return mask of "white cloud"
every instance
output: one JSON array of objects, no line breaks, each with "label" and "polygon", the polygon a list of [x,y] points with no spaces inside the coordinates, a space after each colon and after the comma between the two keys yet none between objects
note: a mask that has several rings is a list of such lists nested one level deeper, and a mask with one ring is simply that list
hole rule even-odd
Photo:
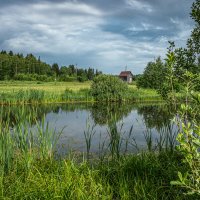
[{"label": "white cloud", "polygon": [[132,26],[127,29],[128,31],[137,32],[145,31],[154,30],[165,30],[166,28],[159,26],[158,26],[151,24],[143,22],[141,22],[141,24],[136,26],[136,25],[133,24]]},{"label": "white cloud", "polygon": [[133,9],[136,10],[140,10],[144,11],[144,10],[150,13],[153,12],[153,9],[151,5],[138,0],[125,0],[126,3],[128,7]]},{"label": "white cloud", "polygon": [[77,3],[76,1],[72,1],[74,2],[70,2],[54,3],[47,3],[47,2],[35,4],[31,7],[35,10],[38,11],[46,11],[53,14],[55,11],[58,12],[73,12],[77,14],[79,13],[81,14],[85,14],[97,16],[101,16],[103,14],[102,11],[99,10],[93,7],[86,4]]},{"label": "white cloud", "polygon": [[[55,5],[54,3],[50,4],[46,4],[42,4],[30,5],[25,8],[17,6],[13,7],[10,7],[6,10],[4,12],[0,21],[4,28],[5,29],[1,31],[11,31],[17,34],[13,34],[12,38],[8,38],[5,43],[8,47],[16,49],[20,49],[25,48],[25,50],[30,50],[43,52],[60,53],[69,53],[80,51],[85,51],[86,49],[90,49],[90,47],[85,45],[86,39],[90,40],[88,33],[95,32],[94,30],[98,28],[98,25],[103,21],[98,17],[94,16],[94,14],[101,14],[97,10],[85,5],[69,4],[63,6],[67,7],[71,12],[77,11],[79,15],[72,15],[67,12],[60,15],[61,4]],[[15,15],[10,14],[10,10],[15,10]],[[52,17],[50,10],[52,9],[53,13]]]}]

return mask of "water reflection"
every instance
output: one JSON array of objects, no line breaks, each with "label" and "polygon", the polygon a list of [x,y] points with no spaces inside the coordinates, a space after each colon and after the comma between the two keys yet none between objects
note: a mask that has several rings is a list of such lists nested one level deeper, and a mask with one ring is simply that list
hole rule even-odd
[{"label": "water reflection", "polygon": [[[0,123],[9,122],[11,127],[15,126],[19,121],[24,123],[29,117],[30,126],[34,126],[36,121],[40,122],[45,115],[45,123],[49,123],[50,128],[60,131],[64,126],[65,128],[59,142],[58,150],[60,154],[64,154],[70,149],[81,151],[86,151],[86,143],[84,135],[84,132],[87,128],[87,123],[94,127],[95,134],[93,136],[91,142],[91,151],[96,152],[102,147],[100,144],[106,145],[108,150],[113,148],[108,147],[115,137],[110,133],[117,133],[118,139],[120,143],[120,151],[125,149],[131,151],[133,150],[133,146],[136,144],[140,147],[145,148],[149,145],[147,140],[150,136],[150,141],[158,141],[160,137],[163,141],[163,137],[167,134],[173,135],[173,140],[175,140],[174,133],[174,128],[168,130],[172,133],[167,133],[168,129],[167,127],[171,127],[171,120],[175,114],[165,105],[155,105],[133,104],[77,104],[47,104],[43,105],[39,105],[35,106],[31,105],[21,106],[17,105],[9,106],[0,106]],[[145,135],[148,130],[148,137]]]},{"label": "water reflection", "polygon": [[151,106],[146,106],[138,107],[137,112],[138,110],[138,114],[143,116],[146,126],[151,129],[152,128],[156,128],[157,130],[161,130],[163,126],[169,126],[167,125],[171,124],[171,120],[174,116],[174,112],[171,111],[167,105],[162,105],[158,106],[154,105],[149,105]]},{"label": "water reflection", "polygon": [[129,105],[113,103],[114,104],[93,104],[92,108],[91,109],[91,115],[95,123],[99,125],[104,125],[109,124],[112,120],[113,116],[117,122],[121,120],[129,114],[134,107],[134,105]]}]

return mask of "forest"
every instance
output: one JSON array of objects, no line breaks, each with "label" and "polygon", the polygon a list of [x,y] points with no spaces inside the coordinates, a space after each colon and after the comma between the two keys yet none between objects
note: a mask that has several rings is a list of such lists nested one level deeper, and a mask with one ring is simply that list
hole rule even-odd
[{"label": "forest", "polygon": [[88,69],[82,68],[80,68],[74,65],[65,66],[61,66],[61,68],[56,62],[51,65],[41,61],[40,57],[36,58],[33,54],[27,54],[25,57],[24,55],[19,53],[15,54],[11,51],[7,52],[3,50],[2,50],[0,54],[0,80],[11,80],[34,81],[56,81],[54,80],[61,81],[68,81],[66,82],[78,81],[83,82],[89,80],[93,80],[94,77],[102,73],[102,72],[89,67]]}]

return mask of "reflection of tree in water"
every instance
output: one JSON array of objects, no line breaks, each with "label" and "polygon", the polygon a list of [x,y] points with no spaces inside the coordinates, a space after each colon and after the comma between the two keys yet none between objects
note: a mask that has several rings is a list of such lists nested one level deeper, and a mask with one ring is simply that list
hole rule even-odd
[{"label": "reflection of tree in water", "polygon": [[158,129],[165,125],[170,123],[170,119],[174,116],[173,112],[170,112],[167,106],[138,105],[136,104],[119,104],[115,103],[109,104],[86,104],[52,104],[30,105],[26,105],[0,106],[0,123],[4,122],[8,122],[12,126],[16,125],[16,123],[23,122],[30,118],[29,122],[33,125],[36,121],[40,122],[44,116],[51,112],[55,113],[59,113],[60,111],[73,112],[77,110],[86,110],[91,111],[91,115],[95,123],[101,125],[109,124],[114,116],[117,122],[118,121],[125,117],[134,109],[138,109],[138,114],[143,115],[145,122],[150,129],[154,127]]},{"label": "reflection of tree in water", "polygon": [[159,130],[164,126],[166,126],[170,124],[171,123],[171,119],[173,118],[175,113],[171,110],[170,110],[168,106],[164,105],[159,106],[155,105],[153,106],[148,106],[138,107],[138,114],[142,115],[145,121],[146,126],[149,128],[155,128],[158,130]]},{"label": "reflection of tree in water", "polygon": [[42,110],[40,106],[26,105],[25,106],[19,105],[14,105],[12,106],[5,106],[1,107],[0,112],[0,121],[3,123],[9,123],[10,126],[13,126],[21,122],[21,123],[27,121],[33,125],[37,121],[41,121],[42,118],[48,111],[47,107],[42,107]]},{"label": "reflection of tree in water", "polygon": [[130,113],[134,106],[132,105],[112,103],[113,104],[101,104],[97,103],[93,105],[91,109],[91,115],[95,123],[100,125],[104,125],[109,123],[112,119],[114,116],[116,121],[120,121],[122,118],[126,116]]},{"label": "reflection of tree in water", "polygon": [[36,121],[40,122],[45,115],[51,112],[55,113],[59,113],[60,110],[65,111],[72,111],[79,110],[88,109],[88,105],[86,104],[56,104],[58,105],[52,104],[32,105],[28,104],[30,105],[20,105],[6,106],[2,106],[0,109],[0,123],[9,123],[9,124],[11,127],[15,125],[20,122],[24,122],[28,120],[32,125],[36,123]]}]

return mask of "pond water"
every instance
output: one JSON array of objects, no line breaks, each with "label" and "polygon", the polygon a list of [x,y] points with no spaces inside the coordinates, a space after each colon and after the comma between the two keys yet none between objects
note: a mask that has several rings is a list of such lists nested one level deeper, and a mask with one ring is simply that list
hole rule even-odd
[{"label": "pond water", "polygon": [[[138,104],[112,104],[108,105],[92,104],[47,104],[45,105],[41,105],[35,106],[31,105],[21,106],[2,106],[0,109],[0,119],[3,120],[10,119],[11,126],[14,126],[17,120],[27,118],[31,116],[35,119],[40,122],[45,115],[45,123],[49,123],[49,128],[58,132],[62,130],[62,133],[58,141],[57,150],[59,154],[65,154],[70,151],[86,152],[86,136],[83,132],[91,134],[91,145],[90,152],[109,151],[111,141],[113,138],[111,129],[115,128],[115,123],[119,134],[119,147],[121,152],[126,152],[124,151],[132,152],[150,147],[157,148],[161,145],[174,145],[177,128],[172,122],[174,115],[168,108],[166,105]],[[34,128],[34,123],[30,125]]]}]

